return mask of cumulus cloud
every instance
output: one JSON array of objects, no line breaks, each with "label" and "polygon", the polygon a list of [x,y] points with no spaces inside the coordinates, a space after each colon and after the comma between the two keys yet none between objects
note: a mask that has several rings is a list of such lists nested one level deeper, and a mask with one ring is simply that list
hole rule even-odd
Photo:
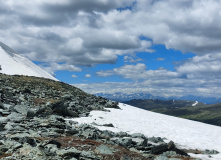
[{"label": "cumulus cloud", "polygon": [[40,66],[45,70],[53,75],[55,71],[60,71],[64,70],[74,72],[80,72],[82,69],[73,65],[61,64],[55,63],[52,63],[48,64],[41,64]]},{"label": "cumulus cloud", "polygon": [[190,59],[183,64],[176,68],[177,70],[180,74],[184,74],[189,78],[194,79],[198,78],[203,79],[201,78],[208,79],[217,79],[221,78],[221,55],[220,53],[218,54],[209,54],[201,56],[196,56],[191,59]]},{"label": "cumulus cloud", "polygon": [[137,63],[136,65],[125,65],[121,67],[113,69],[114,70],[102,70],[97,72],[97,75],[100,76],[120,75],[126,78],[136,80],[142,79],[146,79],[163,78],[168,78],[177,77],[180,75],[176,72],[168,71],[168,70],[161,68],[157,70],[147,70],[147,66],[145,64],[141,63]]},{"label": "cumulus cloud", "polygon": [[[89,0],[83,1],[79,0],[73,1],[69,0],[59,1],[51,1],[35,0],[28,2],[8,0],[1,3],[0,12],[0,32],[1,36],[0,40],[12,47],[18,52],[36,61],[48,62],[65,63],[69,65],[86,66],[92,66],[96,64],[108,63],[111,64],[116,62],[118,55],[127,54],[134,54],[134,52],[154,52],[150,48],[152,44],[164,44],[167,48],[171,48],[187,52],[192,52],[199,55],[221,51],[220,17],[221,1],[206,1],[202,0],[196,1],[189,0],[181,1],[170,0],[166,1],[124,0],[119,1],[117,0],[110,1],[106,0]],[[139,39],[140,36],[146,37],[152,39],[152,42]],[[124,8],[131,5],[133,9],[117,10],[117,8]]]},{"label": "cumulus cloud", "polygon": [[88,78],[93,77],[89,74],[86,74],[85,77]]},{"label": "cumulus cloud", "polygon": [[[214,84],[221,83],[216,80],[215,82],[211,80],[212,81],[200,81],[196,80],[193,82],[194,80],[192,80],[187,83],[184,83],[186,82],[180,79],[166,80],[167,79],[159,81],[155,81],[133,82],[107,82],[103,83],[81,84],[72,84],[77,87],[78,87],[87,92],[90,93],[94,94],[99,93],[106,93],[110,94],[121,93],[127,94],[136,93],[148,93],[154,96],[169,97],[179,97],[191,95],[198,96],[211,97],[215,97],[220,98],[221,91],[221,87],[220,87]],[[186,86],[182,85],[186,84]],[[175,85],[172,84],[175,83]],[[215,85],[210,85],[213,84]]]},{"label": "cumulus cloud", "polygon": [[70,76],[73,78],[77,78],[79,76],[74,75]]},{"label": "cumulus cloud", "polygon": [[[162,96],[167,97],[174,96],[179,97],[187,95],[203,96],[208,97],[220,97],[221,84],[220,80],[221,76],[221,53],[217,54],[208,54],[200,56],[196,56],[185,61],[177,66],[174,71],[170,71],[165,69],[161,67],[157,70],[148,70],[148,68],[145,64],[141,63],[134,65],[125,65],[121,67],[116,68],[112,70],[102,70],[96,73],[101,76],[120,75],[131,80],[131,82],[118,83],[111,83],[93,84],[93,86],[98,86],[94,88],[90,88],[86,85],[83,86],[79,85],[79,87],[83,87],[86,91],[93,93],[99,93],[100,89],[105,93],[109,93],[122,92],[126,94],[129,93],[143,92],[152,94],[156,96]],[[106,92],[104,87],[101,89],[101,85],[106,85],[110,88]]]},{"label": "cumulus cloud", "polygon": [[142,59],[135,56],[131,56],[127,55],[128,56],[124,56],[124,62],[135,63],[142,61],[144,61]]}]

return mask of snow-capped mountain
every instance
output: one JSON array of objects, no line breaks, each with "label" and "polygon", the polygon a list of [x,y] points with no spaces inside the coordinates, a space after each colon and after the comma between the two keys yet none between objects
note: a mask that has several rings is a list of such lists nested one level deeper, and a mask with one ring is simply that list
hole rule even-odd
[{"label": "snow-capped mountain", "polygon": [[50,79],[58,81],[57,80],[57,79],[39,67],[25,57],[18,54],[12,49],[6,45],[4,43],[0,42],[0,62],[1,68],[0,73],[2,73],[10,75],[25,75],[29,76],[42,77]]},{"label": "snow-capped mountain", "polygon": [[190,95],[186,96],[178,97],[170,97],[164,98],[166,97],[155,96],[148,93],[123,93],[119,92],[113,93],[104,93],[100,92],[102,93],[97,93],[94,95],[99,96],[106,98],[110,100],[121,102],[128,101],[135,99],[152,99],[169,100],[180,100],[197,101],[202,102],[208,104],[221,103],[221,99],[220,98],[212,97],[206,97]]}]

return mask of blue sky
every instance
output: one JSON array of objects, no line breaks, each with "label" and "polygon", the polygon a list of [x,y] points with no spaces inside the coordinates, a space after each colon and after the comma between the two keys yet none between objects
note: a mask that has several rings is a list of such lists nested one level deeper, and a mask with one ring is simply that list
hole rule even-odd
[{"label": "blue sky", "polygon": [[[93,83],[114,82],[132,82],[132,80],[123,78],[122,76],[116,75],[109,76],[108,78],[106,77],[97,76],[96,72],[100,71],[101,70],[111,70],[115,68],[120,67],[127,64],[134,64],[137,62],[125,62],[124,58],[125,56],[118,56],[116,63],[112,64],[100,64],[96,65],[93,67],[83,67],[81,72],[60,71],[56,71],[54,76],[58,79],[70,84],[79,83]],[[168,70],[174,71],[175,70],[175,66],[180,63],[193,57],[194,57],[194,54],[190,53],[185,53],[185,54],[180,51],[171,49],[166,49],[164,45],[152,45],[154,46],[150,48],[153,49],[153,53],[143,52],[139,52],[135,53],[135,56],[130,56],[131,58],[140,59],[139,63],[144,63],[147,67],[148,70],[157,70],[162,67]],[[91,77],[85,77],[86,73],[91,75]],[[74,75],[77,77],[72,77],[72,75]],[[36,62],[34,63],[38,64],[40,63]]]},{"label": "blue sky", "polygon": [[61,81],[74,85],[90,93],[100,93],[98,92],[111,93],[119,92],[128,93],[148,93],[158,96],[166,97],[175,96],[179,97],[189,95],[221,98],[221,92],[221,20],[221,0],[212,1],[200,0],[195,1],[189,0],[156,0],[83,0],[65,0],[61,1],[57,0],[52,1],[34,0],[25,2],[21,0],[8,0],[2,2],[0,8],[0,41],[8,45],[22,55],[30,59],[45,70],[54,75]]}]

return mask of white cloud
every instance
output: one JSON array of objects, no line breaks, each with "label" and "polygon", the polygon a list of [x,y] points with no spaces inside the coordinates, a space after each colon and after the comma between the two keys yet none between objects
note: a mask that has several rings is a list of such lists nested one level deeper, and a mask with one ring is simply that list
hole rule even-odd
[{"label": "white cloud", "polygon": [[[170,80],[165,80],[163,83],[158,81],[158,82],[154,81],[134,82],[111,82],[101,83],[79,84],[72,84],[77,87],[78,87],[87,92],[90,93],[94,94],[99,93],[110,93],[108,94],[121,93],[127,94],[136,93],[148,93],[154,96],[169,97],[179,97],[191,95],[198,96],[211,97],[215,97],[220,98],[221,90],[221,85],[217,86],[213,85],[209,85],[215,82],[208,81],[202,82],[198,82],[198,80],[195,80],[195,82],[189,82],[189,84],[185,83],[185,80],[179,79],[173,79],[172,81]],[[172,84],[176,82],[175,86]],[[211,87],[204,87],[208,85]],[[182,84],[184,84],[188,85],[186,86]]]},{"label": "white cloud", "polygon": [[[100,84],[109,86],[109,90],[105,91],[105,87],[101,89],[98,84],[93,85],[95,88],[88,89],[85,84],[84,89],[92,93],[100,92],[99,88],[105,93],[113,93],[117,92],[130,93],[142,92],[149,93],[161,96],[180,96],[189,95],[213,97],[219,97],[221,92],[221,80],[220,82],[221,74],[221,54],[209,54],[201,56],[196,56],[187,60],[175,68],[175,71],[170,71],[163,68],[159,68],[158,70],[148,70],[145,64],[141,63],[134,65],[125,65],[121,67],[106,71],[104,70],[97,72],[99,76],[119,75],[132,80],[131,82],[117,83],[104,83]],[[98,88],[95,87],[98,85]]]},{"label": "white cloud", "polygon": [[162,78],[174,78],[179,77],[179,74],[176,72],[169,71],[165,69],[161,68],[158,70],[147,70],[147,66],[145,64],[141,63],[137,63],[136,65],[125,65],[121,67],[113,69],[114,70],[102,70],[97,72],[97,75],[100,76],[120,75],[126,78],[127,78],[135,80],[147,79]]},{"label": "white cloud", "polygon": [[85,77],[88,78],[93,77],[89,74],[86,74]]},{"label": "white cloud", "polygon": [[55,71],[60,71],[64,70],[74,72],[78,72],[82,71],[81,68],[77,67],[73,65],[63,64],[53,63],[49,63],[51,64],[41,64],[40,67],[41,67],[47,71],[52,74],[54,74]]},{"label": "white cloud", "polygon": [[164,44],[167,48],[171,48],[187,52],[193,52],[199,55],[210,53],[216,53],[221,51],[221,38],[220,29],[221,23],[220,19],[221,1],[206,1],[202,0],[194,1],[190,0],[180,1],[171,0],[165,1],[153,1],[137,0],[134,4],[132,10],[124,10],[120,11],[115,9],[127,6],[132,6],[133,0],[110,1],[90,0],[84,1],[79,0],[73,1],[69,0],[59,1],[51,1],[35,0],[25,3],[20,0],[16,1],[8,0],[1,3],[0,27],[1,41],[7,44],[20,53],[25,55],[35,61],[65,63],[72,65],[83,66],[81,65],[92,66],[95,64],[110,63],[115,63],[118,55],[129,54],[134,54],[134,52],[154,52],[150,49],[152,42],[138,39],[142,36],[153,39],[153,43]]},{"label": "white cloud", "polygon": [[142,61],[144,61],[142,59],[134,56],[130,56],[126,55],[128,56],[124,56],[124,62],[135,63]]},{"label": "white cloud", "polygon": [[164,58],[157,58],[157,61],[164,61],[166,59]]},{"label": "white cloud", "polygon": [[209,54],[201,56],[196,56],[189,60],[180,66],[176,68],[178,73],[187,75],[188,78],[194,79],[198,78],[199,79],[220,79],[221,77],[221,54]]},{"label": "white cloud", "polygon": [[73,78],[77,78],[79,76],[74,75],[70,76]]}]

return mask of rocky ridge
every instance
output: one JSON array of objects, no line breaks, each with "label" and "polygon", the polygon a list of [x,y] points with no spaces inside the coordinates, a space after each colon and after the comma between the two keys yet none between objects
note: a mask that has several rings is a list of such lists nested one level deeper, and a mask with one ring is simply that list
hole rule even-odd
[{"label": "rocky ridge", "polygon": [[[69,159],[73,160],[77,159],[84,160],[102,160],[117,159],[124,160],[159,159],[157,160],[169,159],[173,160],[180,159],[193,159],[184,151],[177,148],[174,142],[165,143],[163,138],[157,137],[147,137],[139,133],[130,135],[124,132],[115,133],[110,131],[102,131],[88,124],[79,124],[75,121],[67,120],[68,117],[75,117],[88,116],[91,110],[100,110],[108,112],[108,108],[113,108],[120,109],[118,103],[110,101],[106,99],[85,93],[79,89],[64,83],[42,78],[22,76],[10,76],[0,73],[0,159],[7,160],[29,159],[44,160],[60,160]],[[207,150],[205,154],[215,154],[218,152]],[[194,150],[193,153],[199,153],[203,151]],[[106,124],[110,127],[114,127],[112,124]]]}]

